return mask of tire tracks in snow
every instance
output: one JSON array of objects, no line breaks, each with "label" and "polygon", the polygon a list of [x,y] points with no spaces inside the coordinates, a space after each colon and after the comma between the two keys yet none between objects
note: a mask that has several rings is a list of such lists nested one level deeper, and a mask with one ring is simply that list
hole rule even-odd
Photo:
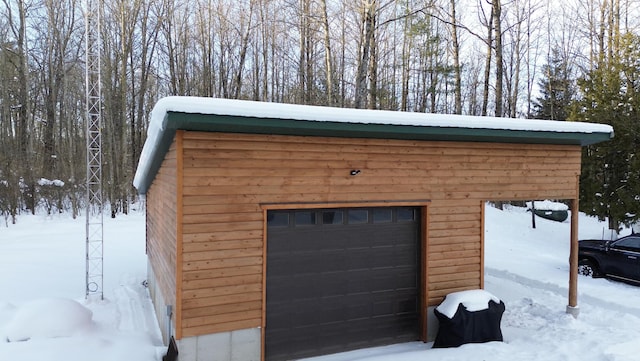
[{"label": "tire tracks in snow", "polygon": [[[521,285],[546,291],[553,293],[559,296],[567,297],[568,293],[568,287],[563,287],[556,284],[540,281],[526,277],[508,271],[485,267],[485,275],[509,280],[517,283]],[[631,307],[618,303],[609,301],[602,298],[580,292],[580,288],[578,285],[578,305],[585,303],[597,307],[615,310],[625,313],[633,315],[640,318],[640,308]],[[568,274],[567,276],[567,283],[568,281]]]},{"label": "tire tracks in snow", "polygon": [[142,285],[133,284],[131,285],[122,285],[114,290],[116,305],[116,318],[117,330],[125,332],[145,332],[151,337],[154,344],[158,345],[162,345],[161,337],[159,333],[159,329],[148,292]]}]

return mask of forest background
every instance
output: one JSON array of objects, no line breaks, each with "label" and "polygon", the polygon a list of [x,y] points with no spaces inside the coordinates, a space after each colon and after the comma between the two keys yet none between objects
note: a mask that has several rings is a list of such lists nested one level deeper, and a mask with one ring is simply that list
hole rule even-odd
[{"label": "forest background", "polygon": [[[636,153],[640,144],[640,0],[188,0],[101,0],[101,49],[103,193],[111,216],[128,212],[129,204],[139,196],[131,185],[153,106],[159,98],[170,95],[201,96],[290,103],[434,113],[597,122],[611,124],[617,133],[613,141],[584,148],[581,184],[581,211],[609,219],[612,229],[640,218],[640,162]],[[8,225],[22,212],[72,212],[75,218],[85,206],[86,155],[85,40],[85,0],[0,0],[0,213]]]}]

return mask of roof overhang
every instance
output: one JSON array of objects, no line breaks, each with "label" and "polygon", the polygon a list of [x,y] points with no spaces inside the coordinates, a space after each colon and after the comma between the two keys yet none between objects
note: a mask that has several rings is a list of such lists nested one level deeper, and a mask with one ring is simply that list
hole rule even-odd
[{"label": "roof overhang", "polygon": [[444,141],[511,143],[570,145],[583,146],[613,139],[613,128],[607,125],[591,123],[466,116],[336,108],[209,98],[183,97],[168,97],[160,100],[153,109],[147,137],[140,159],[134,181],[134,185],[142,195],[146,192],[157,172],[173,140],[176,130],[237,133],[313,136]]}]

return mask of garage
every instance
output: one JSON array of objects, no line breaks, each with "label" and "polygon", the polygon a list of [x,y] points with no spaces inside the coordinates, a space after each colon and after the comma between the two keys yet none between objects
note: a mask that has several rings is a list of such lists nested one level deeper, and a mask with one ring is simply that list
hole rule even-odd
[{"label": "garage", "polygon": [[[149,292],[166,342],[175,337],[182,361],[274,360],[291,359],[414,340],[433,341],[438,325],[433,310],[449,293],[484,288],[484,205],[487,200],[566,199],[574,210],[578,207],[582,147],[611,139],[613,128],[597,124],[333,108],[206,98],[168,97],[156,104],[134,183],[147,202],[146,215]],[[572,217],[568,311],[577,312],[577,217]]]},{"label": "garage", "polygon": [[267,215],[267,276],[265,358],[270,361],[295,359],[366,347],[419,340],[419,331],[420,207],[373,207],[359,208],[284,210],[269,211]]}]

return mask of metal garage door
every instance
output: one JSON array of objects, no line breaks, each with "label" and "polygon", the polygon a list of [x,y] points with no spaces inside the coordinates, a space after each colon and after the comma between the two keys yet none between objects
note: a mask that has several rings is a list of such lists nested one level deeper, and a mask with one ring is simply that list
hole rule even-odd
[{"label": "metal garage door", "polygon": [[269,211],[267,235],[266,335],[265,356],[268,361],[288,360],[349,350],[415,340],[419,339],[419,265],[420,209],[411,207],[392,207],[388,208],[363,208]]}]

